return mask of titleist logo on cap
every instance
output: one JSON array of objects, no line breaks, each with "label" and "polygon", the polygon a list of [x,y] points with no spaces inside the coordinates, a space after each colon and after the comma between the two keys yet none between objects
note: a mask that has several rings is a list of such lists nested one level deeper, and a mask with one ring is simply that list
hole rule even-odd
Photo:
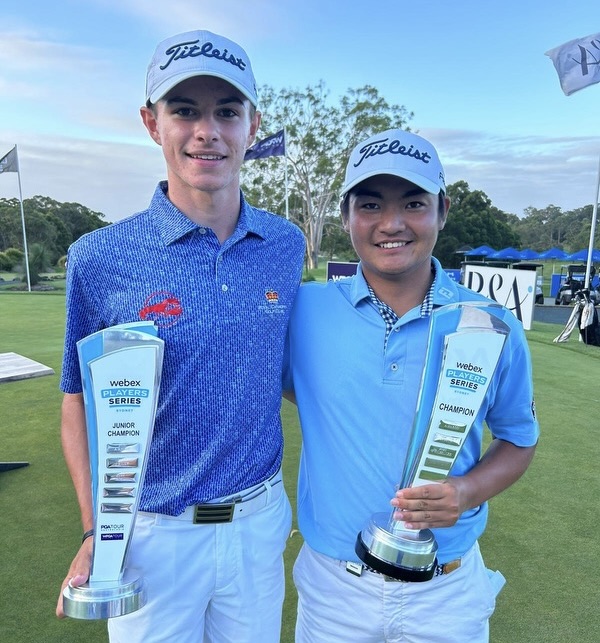
[{"label": "titleist logo on cap", "polygon": [[360,158],[354,163],[354,167],[358,167],[364,160],[375,156],[389,154],[401,155],[411,157],[424,163],[428,164],[432,157],[428,152],[422,152],[415,148],[412,144],[408,147],[402,144],[400,140],[396,139],[383,138],[375,141],[370,141],[359,150]]},{"label": "titleist logo on cap", "polygon": [[418,135],[397,128],[384,131],[374,135],[356,145],[351,153],[346,169],[344,184],[342,190],[342,196],[359,183],[369,178],[382,174],[394,176],[404,179],[433,194],[446,191],[443,169],[435,147],[426,139]]},{"label": "titleist logo on cap", "polygon": [[169,57],[165,63],[161,65],[159,69],[164,70],[174,61],[191,57],[205,56],[206,57],[224,61],[233,65],[244,71],[248,64],[241,58],[229,53],[226,48],[221,50],[214,46],[212,42],[206,42],[198,47],[199,39],[191,41],[183,42],[172,45],[165,51],[165,55]]},{"label": "titleist logo on cap", "polygon": [[159,43],[148,68],[146,83],[146,98],[152,103],[157,102],[179,83],[197,76],[212,76],[226,81],[242,93],[255,107],[257,103],[256,85],[250,61],[246,53],[240,45],[224,37],[205,30],[198,30],[175,35]]}]

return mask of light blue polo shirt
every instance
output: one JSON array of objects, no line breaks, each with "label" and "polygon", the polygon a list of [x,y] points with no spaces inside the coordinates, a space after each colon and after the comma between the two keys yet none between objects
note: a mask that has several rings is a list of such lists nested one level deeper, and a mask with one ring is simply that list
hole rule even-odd
[{"label": "light blue polo shirt", "polygon": [[[420,316],[420,307],[413,308],[396,322],[384,348],[385,322],[369,298],[368,288],[359,265],[356,276],[322,284],[310,283],[299,288],[290,323],[283,388],[295,390],[303,436],[298,491],[298,521],[303,537],[312,548],[336,559],[358,561],[354,549],[357,534],[366,527],[373,512],[391,512],[390,501],[401,478],[421,381],[429,329],[429,317]],[[458,475],[471,469],[480,457],[484,420],[496,437],[522,447],[536,444],[539,428],[534,414],[530,356],[522,325],[513,315],[506,315],[511,331],[482,407],[451,474]],[[488,503],[466,512],[454,527],[433,530],[439,545],[438,560],[443,563],[461,556],[470,548],[485,529]],[[434,258],[436,276],[432,292],[434,306],[472,300],[488,300],[451,280]]]},{"label": "light blue polo shirt", "polygon": [[61,389],[68,394],[82,391],[76,341],[108,326],[145,319],[154,321],[166,346],[158,410],[139,509],[178,516],[188,506],[231,494],[265,480],[280,468],[283,444],[280,416],[282,355],[291,307],[300,282],[304,255],[304,237],[299,229],[281,217],[249,206],[241,196],[240,218],[232,236],[221,245],[213,231],[193,223],[165,197],[166,183],[158,185],[149,209],[82,237],[69,248],[67,275],[67,321]]}]

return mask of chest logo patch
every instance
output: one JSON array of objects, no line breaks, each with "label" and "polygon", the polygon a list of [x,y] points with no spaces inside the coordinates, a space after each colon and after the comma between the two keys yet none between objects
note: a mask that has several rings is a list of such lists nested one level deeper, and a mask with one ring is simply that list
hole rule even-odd
[{"label": "chest logo patch", "polygon": [[273,290],[267,290],[265,293],[265,297],[267,301],[271,304],[277,304],[279,301],[279,296],[277,292]]},{"label": "chest logo patch", "polygon": [[174,325],[183,314],[183,309],[179,300],[176,296],[167,291],[157,291],[147,297],[142,308],[139,313],[140,319],[144,321],[148,320],[155,322],[158,327],[168,327]]}]

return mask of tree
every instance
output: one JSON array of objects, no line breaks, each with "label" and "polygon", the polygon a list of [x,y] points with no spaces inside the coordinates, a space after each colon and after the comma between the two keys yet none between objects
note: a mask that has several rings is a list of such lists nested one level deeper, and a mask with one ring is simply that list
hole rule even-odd
[{"label": "tree", "polygon": [[3,251],[9,248],[23,247],[22,228],[20,218],[20,202],[17,198],[8,200],[6,199],[0,199],[0,250]]},{"label": "tree", "polygon": [[552,247],[562,247],[565,241],[566,224],[564,215],[558,206],[550,205],[543,209],[538,209],[531,207],[526,208],[524,212],[525,216],[521,219],[517,219],[514,223],[514,229],[518,234],[524,247],[530,248],[539,252],[546,250]]},{"label": "tree", "polygon": [[330,217],[337,216],[339,191],[342,184],[346,159],[355,145],[374,133],[391,128],[403,128],[413,116],[404,107],[390,104],[371,86],[348,90],[335,105],[330,103],[325,84],[321,82],[304,90],[287,88],[277,92],[268,86],[261,88],[261,108],[264,123],[268,125],[268,130],[260,133],[259,139],[273,134],[284,126],[286,131],[286,160],[275,158],[251,161],[243,167],[243,186],[249,201],[258,206],[276,212],[285,212],[285,162],[288,169],[288,199],[290,219],[302,229],[306,238],[309,269],[317,267],[324,227]]},{"label": "tree", "polygon": [[[29,271],[30,283],[32,286],[39,283],[41,273],[45,271],[49,268],[50,264],[49,256],[46,249],[42,244],[34,243],[29,247]],[[22,278],[23,282],[27,279],[26,275]]]},{"label": "tree", "polygon": [[13,266],[19,262],[23,260],[24,255],[24,251],[14,247],[10,247],[5,250],[5,254],[12,262]]},{"label": "tree", "polygon": [[457,253],[458,249],[465,245],[473,247],[484,244],[499,249],[506,247],[520,247],[520,240],[518,235],[509,224],[511,216],[492,205],[488,196],[480,190],[471,191],[468,184],[464,181],[459,181],[447,187],[447,193],[451,200],[451,207],[445,228],[440,234],[434,250],[434,254],[446,268],[458,268],[463,257]]},{"label": "tree", "polygon": [[[61,203],[49,198],[38,195],[23,201],[23,207],[28,245],[43,244],[49,261],[53,264],[66,253],[69,245],[83,234],[109,224],[103,220],[104,214],[93,211],[77,203]],[[23,249],[23,236],[20,204],[17,199],[0,199],[0,252],[10,248]]]},{"label": "tree", "polygon": [[13,262],[6,253],[0,251],[0,271],[8,272],[12,270],[13,266]]},{"label": "tree", "polygon": [[323,228],[323,234],[321,246],[321,252],[327,256],[329,260],[336,258],[342,260],[357,260],[356,253],[352,245],[349,235],[343,227],[340,215],[334,217],[332,216],[326,218]]},{"label": "tree", "polygon": [[[563,212],[559,206],[550,205],[542,209],[537,209],[532,207],[526,208],[524,218],[516,220],[513,227],[519,236],[523,247],[530,247],[537,251],[543,251],[553,247],[558,247],[570,253],[588,247],[593,213],[593,207],[591,204],[571,211]],[[595,247],[600,246],[600,228],[596,227]]]},{"label": "tree", "polygon": [[[581,249],[588,248],[591,230],[593,207],[591,204],[566,213],[563,219],[565,244],[572,252],[576,252]],[[600,247],[600,229],[597,224],[594,237],[594,248]]]}]

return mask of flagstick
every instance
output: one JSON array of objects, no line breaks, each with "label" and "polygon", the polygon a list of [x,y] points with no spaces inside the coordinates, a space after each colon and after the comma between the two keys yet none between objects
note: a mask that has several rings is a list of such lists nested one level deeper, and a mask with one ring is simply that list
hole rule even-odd
[{"label": "flagstick", "polygon": [[17,160],[17,169],[21,216],[22,225],[25,260],[26,275],[27,277],[28,291],[31,292],[31,286],[29,266],[29,259],[26,235],[25,221],[24,214],[22,190],[21,186],[20,171],[20,165],[18,159],[17,145],[15,145],[15,152]]},{"label": "flagstick", "polygon": [[590,278],[591,274],[592,256],[593,250],[597,216],[598,203],[600,195],[600,157],[599,162],[595,198],[593,208],[591,228],[588,251],[588,255],[584,285],[585,288],[591,288]]}]

